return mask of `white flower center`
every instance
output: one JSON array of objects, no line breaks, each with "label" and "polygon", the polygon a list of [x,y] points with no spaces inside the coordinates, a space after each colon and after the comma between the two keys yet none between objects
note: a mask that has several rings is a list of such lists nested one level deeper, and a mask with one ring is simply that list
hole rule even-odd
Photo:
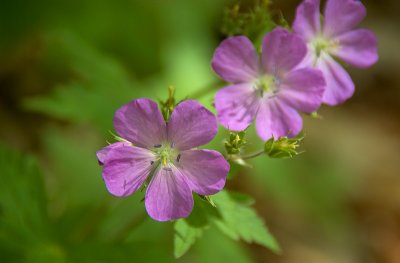
[{"label": "white flower center", "polygon": [[172,164],[176,162],[179,162],[180,156],[180,155],[177,149],[175,148],[174,147],[173,143],[165,142],[165,143],[158,145],[154,145],[152,152],[153,150],[154,154],[155,152],[157,165],[160,164],[163,166],[168,166],[166,165]]},{"label": "white flower center", "polygon": [[275,95],[278,91],[279,81],[278,77],[270,75],[263,75],[256,80],[254,84],[256,89],[260,92],[261,97],[266,96],[271,97]]},{"label": "white flower center", "polygon": [[330,53],[335,50],[338,46],[338,42],[326,38],[322,36],[318,36],[311,41],[311,47],[314,51],[315,56],[318,58],[320,57],[323,52],[328,53]]}]

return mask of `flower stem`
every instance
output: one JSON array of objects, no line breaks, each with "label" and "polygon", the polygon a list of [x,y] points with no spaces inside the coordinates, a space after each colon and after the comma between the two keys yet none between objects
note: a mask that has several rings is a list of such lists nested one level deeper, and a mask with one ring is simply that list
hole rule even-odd
[{"label": "flower stem", "polygon": [[259,156],[263,154],[264,154],[264,149],[260,150],[246,155],[241,156],[241,158],[245,160],[247,159],[251,159]]}]

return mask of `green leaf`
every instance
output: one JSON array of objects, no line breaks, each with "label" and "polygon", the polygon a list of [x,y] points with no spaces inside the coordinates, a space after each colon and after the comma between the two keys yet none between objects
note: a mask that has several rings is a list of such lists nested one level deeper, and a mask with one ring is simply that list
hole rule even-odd
[{"label": "green leaf", "polygon": [[176,258],[178,258],[184,255],[195,242],[196,240],[202,236],[204,230],[205,229],[192,226],[186,221],[186,220],[183,219],[176,221],[174,226],[175,230],[174,243],[174,254]]},{"label": "green leaf", "polygon": [[26,262],[26,258],[31,262],[63,262],[63,255],[59,246],[52,241],[50,235],[50,221],[47,214],[47,203],[42,175],[35,159],[29,155],[23,155],[0,145],[0,235],[0,253],[4,262]]},{"label": "green leaf", "polygon": [[254,209],[250,207],[245,203],[241,202],[237,202],[238,197],[232,197],[227,191],[222,191],[214,196],[213,199],[222,218],[214,218],[214,222],[221,231],[234,240],[242,240],[248,243],[256,243],[270,249],[276,253],[280,253],[280,248],[277,242],[273,236],[268,230],[263,221],[257,214]]},{"label": "green leaf", "polygon": [[194,194],[194,200],[195,204],[193,210],[191,214],[188,218],[179,220],[175,222],[174,250],[174,254],[177,259],[182,256],[193,246],[197,239],[201,237],[205,229],[209,227],[209,216],[217,216],[215,207],[213,207],[209,201],[202,199],[203,197],[198,196]]}]

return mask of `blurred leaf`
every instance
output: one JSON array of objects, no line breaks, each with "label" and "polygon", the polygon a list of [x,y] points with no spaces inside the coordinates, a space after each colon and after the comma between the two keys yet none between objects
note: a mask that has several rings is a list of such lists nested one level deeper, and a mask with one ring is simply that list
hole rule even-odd
[{"label": "blurred leaf", "polygon": [[74,207],[97,204],[108,194],[101,176],[101,169],[96,160],[95,151],[98,150],[98,143],[96,135],[89,126],[78,126],[60,128],[56,127],[48,127],[42,134],[43,138],[42,141],[46,154],[48,168],[47,172],[51,188],[49,188],[50,193],[56,206],[50,208],[59,212]]},{"label": "blurred leaf", "polygon": [[280,248],[274,237],[272,235],[268,230],[263,221],[253,209],[242,203],[239,203],[225,191],[221,191],[220,193],[216,194],[213,198],[222,217],[223,218],[215,218],[214,221],[221,231],[231,238],[235,240],[241,239],[248,243],[256,243],[264,246],[275,252],[280,252]]},{"label": "blurred leaf", "polygon": [[196,239],[200,238],[201,237],[203,233],[203,229],[202,228],[194,227],[187,223],[186,220],[182,219],[177,221],[176,221],[174,225],[175,232],[174,241],[174,254],[176,258],[178,258],[185,254],[194,243],[195,243]]},{"label": "blurred leaf", "polygon": [[[204,236],[198,242],[191,252],[193,251],[193,254],[189,253],[188,259],[190,255],[194,255],[197,257],[192,257],[198,262],[217,263],[226,262],[243,263],[247,263],[254,262],[248,252],[246,248],[239,243],[234,241],[223,234],[214,227],[204,232]],[[188,260],[189,263],[193,261]]]},{"label": "blurred leaf", "polygon": [[102,54],[83,40],[71,33],[67,32],[48,34],[47,41],[50,49],[57,49],[54,53],[65,58],[69,62],[68,68],[76,74],[67,84],[60,85],[49,95],[32,98],[27,99],[24,104],[26,108],[35,111],[44,113],[54,117],[73,122],[89,122],[94,124],[102,130],[106,130],[110,129],[114,112],[120,106],[140,94],[140,90],[133,89],[136,85],[121,65],[112,59]]},{"label": "blurred leaf", "polygon": [[[2,261],[7,262],[47,262],[63,262],[64,255],[59,246],[50,241],[49,225],[50,225],[46,210],[46,199],[42,176],[35,160],[32,156],[25,156],[13,151],[7,149],[0,145],[0,178],[1,182],[0,187],[0,252],[5,253],[2,257]],[[6,258],[8,254],[11,258]]]}]

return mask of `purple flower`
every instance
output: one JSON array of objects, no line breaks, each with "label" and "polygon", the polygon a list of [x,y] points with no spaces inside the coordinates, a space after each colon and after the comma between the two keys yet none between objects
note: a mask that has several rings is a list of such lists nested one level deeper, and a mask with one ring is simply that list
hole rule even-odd
[{"label": "purple flower", "polygon": [[305,0],[298,6],[293,26],[294,32],[303,37],[307,42],[309,51],[304,62],[304,65],[316,67],[323,72],[327,86],[323,98],[323,102],[329,105],[336,105],[343,102],[352,96],[354,92],[354,84],[349,75],[341,65],[335,61],[333,57],[339,58],[348,64],[356,67],[363,68],[373,65],[378,59],[377,50],[377,41],[375,36],[371,31],[364,29],[354,29],[366,15],[366,10],[361,1],[351,0],[328,0],[325,7],[323,24],[321,24],[320,13],[320,0]]},{"label": "purple flower", "polygon": [[114,127],[118,134],[126,140],[126,142],[118,142],[110,145],[97,152],[99,163],[103,165],[102,175],[109,192],[116,196],[127,196],[137,191],[146,181],[150,181],[145,196],[145,206],[148,213],[154,220],[165,221],[186,217],[191,213],[193,205],[192,191],[202,195],[211,195],[217,193],[224,187],[227,174],[229,170],[229,164],[219,152],[211,150],[192,149],[212,141],[217,131],[217,124],[215,116],[209,111],[194,100],[187,100],[177,105],[167,124],[155,102],[148,99],[138,99],[128,103],[117,110],[114,119]]},{"label": "purple flower", "polygon": [[297,65],[302,61],[306,54],[307,48],[302,38],[281,28],[277,28],[265,36],[262,47],[261,62],[256,51],[249,39],[244,36],[231,37],[223,41],[215,52],[212,62],[213,69],[221,78],[234,84],[220,90],[215,96],[215,104],[221,124],[228,129],[236,131],[245,130],[255,118],[257,133],[264,141],[272,137],[277,138],[284,136],[295,136],[302,130],[302,119],[298,111],[310,113],[319,108],[322,100],[325,84],[322,74],[319,70],[308,68],[298,69]]}]

